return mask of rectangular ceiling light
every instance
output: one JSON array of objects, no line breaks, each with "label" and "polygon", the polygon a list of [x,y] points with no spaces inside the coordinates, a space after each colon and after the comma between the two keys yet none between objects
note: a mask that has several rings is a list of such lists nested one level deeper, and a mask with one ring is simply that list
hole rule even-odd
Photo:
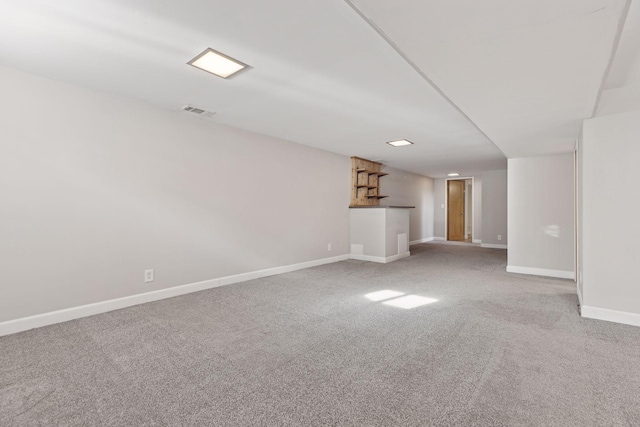
[{"label": "rectangular ceiling light", "polygon": [[410,145],[411,145],[414,143],[405,139],[400,139],[402,140],[390,141],[386,143],[388,144],[395,147]]},{"label": "rectangular ceiling light", "polygon": [[225,79],[229,78],[248,67],[248,65],[241,62],[208,47],[207,49],[191,60],[188,64],[200,69],[208,72]]}]

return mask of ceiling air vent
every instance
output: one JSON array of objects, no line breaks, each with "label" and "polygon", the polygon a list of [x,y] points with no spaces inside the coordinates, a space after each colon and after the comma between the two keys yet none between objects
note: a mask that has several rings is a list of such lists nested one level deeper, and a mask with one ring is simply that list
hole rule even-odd
[{"label": "ceiling air vent", "polygon": [[180,109],[182,109],[182,110],[198,116],[204,118],[210,118],[214,116],[216,112],[212,112],[208,111],[188,105],[186,105]]}]

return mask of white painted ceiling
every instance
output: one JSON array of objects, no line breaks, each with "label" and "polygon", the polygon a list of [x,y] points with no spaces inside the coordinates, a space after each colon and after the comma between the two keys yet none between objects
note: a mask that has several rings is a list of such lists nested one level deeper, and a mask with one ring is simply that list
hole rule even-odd
[{"label": "white painted ceiling", "polygon": [[616,53],[609,72],[598,108],[597,115],[604,115],[640,109],[640,2],[634,0],[630,6]]},{"label": "white painted ceiling", "polygon": [[[618,22],[624,11],[624,0],[455,0],[424,1],[410,0],[354,0],[352,5],[342,0],[299,1],[295,0],[192,0],[180,2],[167,0],[63,0],[57,1],[25,0],[0,2],[0,65],[146,102],[175,111],[186,104],[217,112],[212,121],[348,155],[381,160],[390,166],[438,178],[454,170],[466,175],[506,167],[505,153],[511,157],[571,151],[582,118],[590,117],[613,49]],[[209,46],[254,67],[228,81],[190,67],[185,63]],[[386,140],[409,138],[416,145],[400,148],[389,147]]]},{"label": "white painted ceiling", "polygon": [[583,120],[592,116],[611,57],[626,4],[626,0],[455,0],[393,0],[349,0],[352,4],[426,76],[460,108],[509,157],[522,157],[572,151]]},{"label": "white painted ceiling", "polygon": [[640,2],[635,1],[630,4],[629,11],[624,24],[624,31],[621,36],[609,74],[604,86],[605,90],[615,89],[640,83]]}]

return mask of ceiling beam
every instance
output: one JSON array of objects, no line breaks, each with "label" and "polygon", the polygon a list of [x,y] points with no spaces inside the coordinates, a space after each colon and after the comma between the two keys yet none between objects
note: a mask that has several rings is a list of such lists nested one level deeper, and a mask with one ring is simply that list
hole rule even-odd
[{"label": "ceiling beam", "polygon": [[[505,158],[508,158],[502,149],[462,110],[433,82],[423,70],[421,70],[389,36],[371,20],[359,10],[357,6],[350,0],[345,0],[346,3],[373,29],[411,66],[425,81],[457,111],[467,120],[490,142],[503,154]],[[627,0],[628,4],[631,0]]]},{"label": "ceiling beam", "polygon": [[595,101],[590,118],[594,117],[596,114],[600,103],[601,97],[612,67],[619,45],[632,0],[626,0],[624,8],[619,18],[616,35],[614,38],[607,66],[604,71]]}]

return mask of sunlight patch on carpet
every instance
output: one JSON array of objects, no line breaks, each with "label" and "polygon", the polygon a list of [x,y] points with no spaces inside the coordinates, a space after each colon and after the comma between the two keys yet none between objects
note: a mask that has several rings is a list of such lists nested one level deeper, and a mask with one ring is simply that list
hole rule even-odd
[{"label": "sunlight patch on carpet", "polygon": [[414,295],[409,295],[397,298],[383,302],[383,304],[405,309],[412,309],[421,306],[433,303],[439,301],[436,299],[430,298]]}]

